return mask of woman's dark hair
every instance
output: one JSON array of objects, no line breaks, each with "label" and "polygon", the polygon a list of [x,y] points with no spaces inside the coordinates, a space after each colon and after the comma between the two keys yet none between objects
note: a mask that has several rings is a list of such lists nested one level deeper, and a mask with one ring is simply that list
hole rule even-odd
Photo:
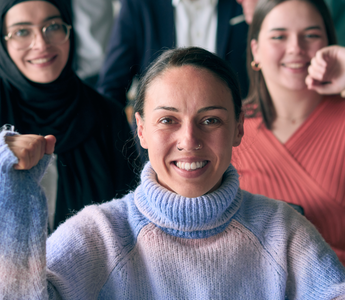
[{"label": "woman's dark hair", "polygon": [[154,79],[161,75],[167,70],[174,67],[181,67],[190,65],[200,69],[204,69],[209,71],[224,82],[229,88],[232,94],[236,120],[238,120],[242,109],[242,104],[239,85],[235,74],[228,63],[224,60],[206,50],[196,47],[192,47],[188,48],[180,48],[171,50],[167,50],[164,52],[151,64],[146,72],[139,82],[137,95],[134,107],[134,112],[139,112],[140,116],[144,118],[144,113],[143,111],[146,93],[147,88]]},{"label": "woman's dark hair", "polygon": [[[254,71],[251,67],[251,62],[253,61],[253,57],[251,49],[251,40],[257,40],[261,29],[262,22],[270,11],[278,5],[284,2],[293,0],[259,0],[255,10],[252,23],[249,28],[247,44],[247,70],[250,82],[250,85],[248,95],[244,102],[246,117],[255,117],[260,112],[267,129],[271,129],[272,124],[275,119],[276,115],[275,109],[268,91],[261,71]],[[337,43],[333,21],[328,8],[323,0],[297,0],[307,2],[313,5],[319,13],[323,19],[328,39],[328,45],[332,45]]]}]

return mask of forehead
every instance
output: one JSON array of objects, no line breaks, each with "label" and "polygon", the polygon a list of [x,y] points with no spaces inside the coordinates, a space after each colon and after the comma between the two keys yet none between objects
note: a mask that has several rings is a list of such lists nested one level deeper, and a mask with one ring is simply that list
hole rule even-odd
[{"label": "forehead", "polygon": [[311,26],[319,26],[324,30],[324,22],[321,15],[315,7],[310,3],[306,1],[300,0],[293,0],[289,1],[285,1],[281,3],[272,9],[266,16],[261,26],[261,30],[270,30],[274,28],[295,29],[305,29]]},{"label": "forehead", "polygon": [[47,19],[55,16],[58,17],[60,16],[60,12],[54,5],[49,2],[45,1],[26,1],[17,4],[10,8],[5,15],[4,22],[6,26],[10,26],[17,23],[33,23],[31,24],[39,23]]},{"label": "forehead", "polygon": [[233,105],[232,95],[230,90],[226,83],[220,79],[211,72],[205,69],[199,68],[192,66],[183,66],[181,67],[173,67],[166,70],[152,81],[148,87],[146,94],[144,108],[149,106],[152,108],[159,106],[179,107],[186,109],[197,109],[204,106],[219,105],[225,106],[232,109]]}]

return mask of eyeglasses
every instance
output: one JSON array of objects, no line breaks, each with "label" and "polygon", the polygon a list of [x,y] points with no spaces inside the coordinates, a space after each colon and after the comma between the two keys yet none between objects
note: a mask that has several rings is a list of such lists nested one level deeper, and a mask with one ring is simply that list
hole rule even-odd
[{"label": "eyeglasses", "polygon": [[[21,25],[16,27],[4,37],[10,47],[12,47],[17,50],[26,50],[30,49],[34,46],[35,40],[36,35],[34,31],[34,27],[39,27],[43,25]],[[72,26],[66,24],[62,22],[58,22],[54,21],[41,28],[42,35],[47,44],[57,45],[65,43],[69,39],[70,33]]]}]

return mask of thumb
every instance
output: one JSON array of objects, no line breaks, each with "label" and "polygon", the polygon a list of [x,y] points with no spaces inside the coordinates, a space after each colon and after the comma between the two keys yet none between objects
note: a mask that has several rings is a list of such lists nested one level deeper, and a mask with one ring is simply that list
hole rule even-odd
[{"label": "thumb", "polygon": [[56,138],[52,135],[48,135],[44,137],[46,141],[45,150],[45,154],[51,154],[53,153],[55,148]]},{"label": "thumb", "polygon": [[334,85],[333,85],[330,83],[323,83],[316,81],[312,81],[312,82],[309,86],[308,84],[308,89],[313,90],[315,90],[318,94],[325,95],[329,95],[336,94],[336,92],[334,89]]}]

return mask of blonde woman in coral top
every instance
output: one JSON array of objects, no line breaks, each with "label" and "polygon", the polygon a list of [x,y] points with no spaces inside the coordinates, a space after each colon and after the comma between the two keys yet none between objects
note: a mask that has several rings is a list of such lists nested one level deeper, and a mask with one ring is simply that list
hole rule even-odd
[{"label": "blonde woman in coral top", "polygon": [[[259,0],[254,15],[248,38],[250,47],[247,52],[248,72],[251,83],[249,94],[245,102],[246,111],[245,134],[241,146],[234,150],[232,162],[239,172],[241,188],[251,192],[282,200],[302,206],[306,217],[314,224],[345,265],[345,140],[345,101],[338,95],[324,96],[318,93],[338,93],[342,90],[330,78],[340,76],[341,68],[339,64],[330,64],[340,52],[329,46],[326,54],[318,50],[336,43],[334,27],[327,8],[323,0],[307,0],[303,1],[293,0]],[[308,77],[308,66],[310,73]]]}]

